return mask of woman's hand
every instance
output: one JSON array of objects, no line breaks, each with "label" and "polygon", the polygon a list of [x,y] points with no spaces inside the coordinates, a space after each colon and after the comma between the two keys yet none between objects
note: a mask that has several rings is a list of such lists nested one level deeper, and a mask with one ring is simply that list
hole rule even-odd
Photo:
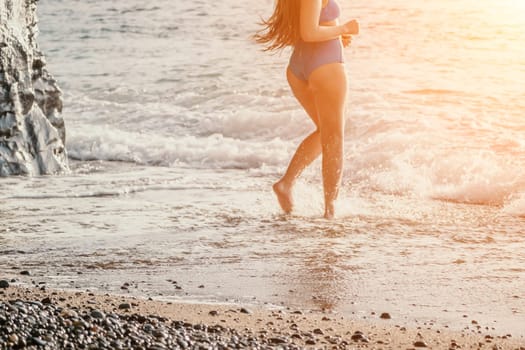
[{"label": "woman's hand", "polygon": [[343,34],[341,37],[342,43],[344,48],[349,47],[352,41],[352,36],[349,34]]},{"label": "woman's hand", "polygon": [[347,34],[350,35],[354,35],[359,34],[359,24],[356,19],[347,22],[343,25],[344,31],[343,35]]}]

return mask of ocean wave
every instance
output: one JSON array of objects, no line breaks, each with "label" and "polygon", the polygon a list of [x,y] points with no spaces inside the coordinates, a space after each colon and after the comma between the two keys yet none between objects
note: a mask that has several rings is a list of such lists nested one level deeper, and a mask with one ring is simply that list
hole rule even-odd
[{"label": "ocean wave", "polygon": [[502,206],[515,194],[525,190],[525,180],[521,177],[524,162],[510,153],[492,151],[488,141],[484,148],[477,149],[462,145],[456,140],[427,129],[418,132],[388,129],[382,130],[372,137],[368,133],[364,139],[354,141],[347,151],[345,182],[350,186],[359,188],[363,191],[374,191],[397,195],[407,195],[451,202],[481,205]]},{"label": "ocean wave", "polygon": [[289,143],[278,138],[264,142],[254,142],[226,137],[220,134],[214,134],[202,137],[189,135],[169,137],[150,133],[131,132],[97,126],[76,127],[70,131],[67,145],[69,156],[74,159],[81,160],[99,160],[133,162],[139,164],[158,166],[190,166],[200,168],[247,169],[258,168],[264,165],[278,165],[284,162],[290,152]]},{"label": "ocean wave", "polygon": [[62,193],[18,194],[1,198],[5,200],[16,199],[33,199],[37,200],[44,199],[56,199],[79,198],[93,198],[114,197],[118,197],[136,193],[151,191],[173,191],[192,190],[196,189],[203,190],[218,190],[222,187],[197,186],[183,185],[179,186],[169,185],[145,185],[143,186],[123,186],[118,189],[100,189],[93,191],[83,191]]},{"label": "ocean wave", "polygon": [[524,192],[518,193],[512,196],[509,199],[505,204],[503,208],[503,212],[510,215],[516,216],[525,217],[525,190]]},{"label": "ocean wave", "polygon": [[[347,136],[344,181],[345,187],[359,190],[364,193],[378,192],[390,195],[412,196],[443,201],[478,205],[505,206],[507,212],[519,215],[525,214],[525,199],[508,200],[518,193],[525,191],[525,182],[521,177],[521,170],[524,165],[510,154],[503,154],[492,151],[488,145],[486,149],[479,150],[454,144],[449,147],[442,146],[446,137],[437,135],[428,130],[417,132],[401,130],[397,123],[389,127],[382,128],[373,134],[367,132],[359,136],[351,133]],[[144,132],[132,132],[95,126],[84,126],[71,129],[68,144],[70,158],[81,160],[121,161],[153,166],[211,169],[241,169],[268,174],[283,172],[299,140],[267,139],[240,139],[219,134],[195,136],[191,135],[171,137]],[[303,175],[307,181],[318,181],[321,175],[319,161]],[[88,195],[106,196],[117,195],[121,193],[109,192]]]}]

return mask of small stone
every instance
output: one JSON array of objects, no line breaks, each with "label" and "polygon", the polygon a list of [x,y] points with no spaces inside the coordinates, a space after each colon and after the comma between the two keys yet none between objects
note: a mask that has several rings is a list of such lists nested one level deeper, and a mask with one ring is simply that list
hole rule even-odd
[{"label": "small stone", "polygon": [[381,319],[391,319],[391,315],[390,314],[385,312],[386,313],[382,313],[380,316]]},{"label": "small stone", "polygon": [[93,310],[92,312],[91,310],[90,316],[97,319],[104,319],[105,317],[104,313],[100,312],[102,311],[97,310]]},{"label": "small stone", "polygon": [[128,303],[121,303],[118,308],[120,310],[127,310],[131,309],[131,305]]},{"label": "small stone", "polygon": [[47,297],[41,300],[41,302],[42,304],[47,305],[52,304],[52,302],[51,298]]},{"label": "small stone", "polygon": [[24,270],[19,273],[22,275],[29,276],[31,275],[30,271],[26,270]]},{"label": "small stone", "polygon": [[286,339],[279,337],[273,337],[269,339],[268,340],[269,343],[274,345],[283,344],[287,343]]},{"label": "small stone", "polygon": [[67,318],[74,318],[78,317],[78,315],[76,311],[68,309],[63,309],[61,312],[61,316]]},{"label": "small stone", "polygon": [[10,335],[8,339],[9,341],[10,342],[16,345],[17,344],[19,343],[19,337],[15,334],[14,333]]},{"label": "small stone", "polygon": [[48,343],[46,342],[41,339],[37,337],[32,337],[31,340],[32,343],[38,346],[44,346]]},{"label": "small stone", "polygon": [[251,310],[248,309],[243,307],[243,308],[240,309],[240,312],[246,314],[252,314]]},{"label": "small stone", "polygon": [[8,281],[6,280],[0,280],[0,288],[4,289],[9,288],[10,285]]},{"label": "small stone", "polygon": [[211,316],[217,316],[218,314],[219,313],[215,310],[211,310],[208,314]]},{"label": "small stone", "polygon": [[158,330],[154,330],[152,333],[154,337],[159,338],[167,338],[167,334],[165,332]]},{"label": "small stone", "polygon": [[305,344],[310,345],[316,345],[316,341],[313,339],[307,339],[305,342]]},{"label": "small stone", "polygon": [[324,335],[324,332],[319,328],[317,328],[313,330],[313,333],[319,335]]},{"label": "small stone", "polygon": [[355,342],[361,342],[368,343],[369,341],[367,337],[361,332],[360,331],[356,331],[351,337],[351,341],[352,340]]},{"label": "small stone", "polygon": [[419,347],[420,348],[426,348],[429,346],[423,341],[417,341],[413,343],[413,346],[417,348]]}]

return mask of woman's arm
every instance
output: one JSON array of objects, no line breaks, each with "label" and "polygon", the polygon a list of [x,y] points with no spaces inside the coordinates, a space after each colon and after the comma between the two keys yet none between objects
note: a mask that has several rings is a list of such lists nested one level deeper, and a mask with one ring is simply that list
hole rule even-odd
[{"label": "woman's arm", "polygon": [[337,38],[344,34],[358,34],[358,26],[357,21],[351,20],[343,25],[329,26],[325,26],[319,25],[320,15],[322,8],[322,0],[301,0],[300,21],[300,32],[302,40],[306,42],[312,42],[325,41]]}]

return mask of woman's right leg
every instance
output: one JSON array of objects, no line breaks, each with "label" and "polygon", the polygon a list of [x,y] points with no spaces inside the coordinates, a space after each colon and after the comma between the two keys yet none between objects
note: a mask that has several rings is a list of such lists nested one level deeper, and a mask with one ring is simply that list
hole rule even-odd
[{"label": "woman's right leg", "polygon": [[294,95],[317,127],[315,131],[305,138],[299,146],[291,160],[285,174],[273,187],[282,208],[285,213],[291,212],[293,205],[292,192],[292,188],[295,181],[304,169],[314,160],[320,155],[322,149],[319,128],[319,119],[317,113],[317,108],[313,94],[306,81],[301,80],[294,75],[288,67],[287,72],[287,79]]},{"label": "woman's right leg", "polygon": [[347,84],[344,66],[340,63],[334,63],[321,66],[311,73],[309,79],[309,83],[314,93],[319,119],[319,127],[321,135],[321,141],[323,158],[322,163],[323,184],[325,199],[325,218],[332,218],[334,215],[334,202],[338,195],[341,180],[343,164],[343,153],[344,113],[347,90]]}]

